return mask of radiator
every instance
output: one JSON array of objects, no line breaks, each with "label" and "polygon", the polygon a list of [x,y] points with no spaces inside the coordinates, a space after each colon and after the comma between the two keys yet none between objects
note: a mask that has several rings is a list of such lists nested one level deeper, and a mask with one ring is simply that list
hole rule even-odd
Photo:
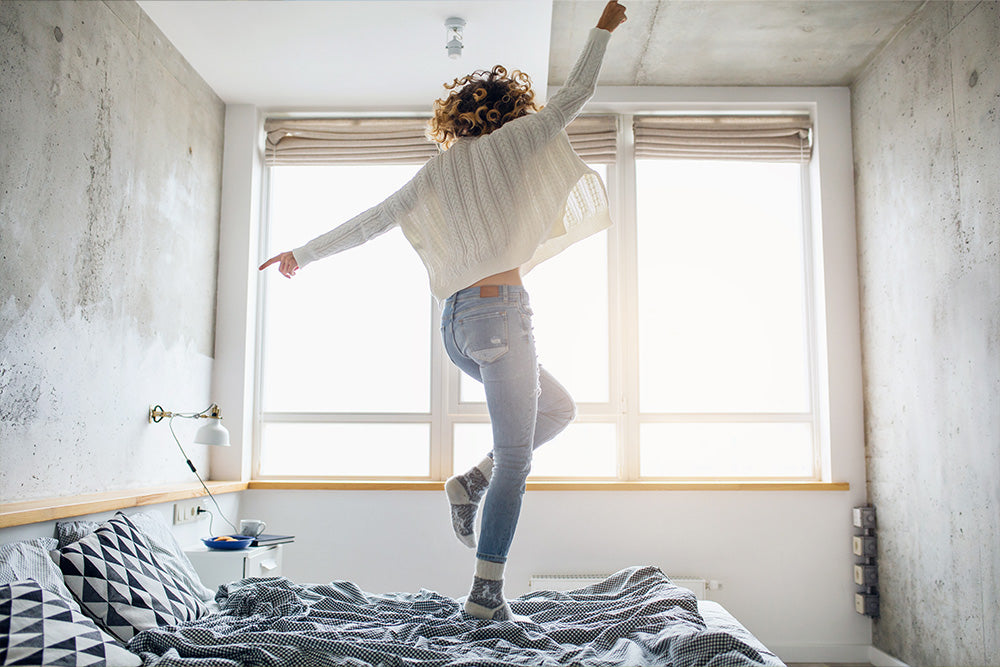
[{"label": "radiator", "polygon": [[[558,575],[546,574],[530,575],[529,582],[529,591],[547,590],[566,591],[584,587],[598,583],[606,579],[611,574],[564,574]],[[708,581],[702,578],[684,577],[676,577],[667,575],[671,582],[678,586],[691,590],[699,600],[707,600]]]}]

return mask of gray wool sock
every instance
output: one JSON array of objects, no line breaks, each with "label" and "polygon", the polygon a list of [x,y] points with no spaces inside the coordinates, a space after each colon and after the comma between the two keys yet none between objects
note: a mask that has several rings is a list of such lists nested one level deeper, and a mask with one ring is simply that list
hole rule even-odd
[{"label": "gray wool sock", "polygon": [[469,615],[486,620],[503,621],[512,619],[511,611],[503,595],[503,571],[506,564],[477,559],[476,568],[472,589],[465,603],[464,608]]},{"label": "gray wool sock", "polygon": [[470,548],[475,548],[476,540],[474,531],[476,514],[479,502],[485,494],[492,474],[493,464],[493,458],[486,457],[481,462],[464,474],[453,476],[446,481],[445,488],[450,506],[452,523],[455,534],[461,542]]}]

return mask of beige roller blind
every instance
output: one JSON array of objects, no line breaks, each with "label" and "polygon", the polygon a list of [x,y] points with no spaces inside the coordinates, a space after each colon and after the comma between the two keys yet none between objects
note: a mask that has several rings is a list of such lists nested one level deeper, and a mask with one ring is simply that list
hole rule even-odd
[{"label": "beige roller blind", "polygon": [[808,115],[756,116],[634,116],[636,159],[716,159],[785,162],[806,162],[811,158],[812,144],[811,120]]},{"label": "beige roller blind", "polygon": [[422,164],[438,153],[437,147],[424,136],[427,118],[354,118],[350,119],[270,119],[265,122],[266,142],[266,163],[273,165],[320,165],[377,163]]},{"label": "beige roller blind", "polygon": [[[266,163],[272,165],[391,164],[422,164],[438,153],[437,145],[424,136],[427,118],[355,118],[351,119],[268,119],[265,124],[266,140]],[[576,118],[567,129],[571,144],[584,160],[591,163],[609,163],[614,161],[616,145],[615,119],[611,116],[590,116]]]},{"label": "beige roller blind", "polygon": [[585,162],[593,164],[609,164],[615,162],[617,143],[617,136],[615,116],[579,116],[570,123],[566,130],[573,148]]}]

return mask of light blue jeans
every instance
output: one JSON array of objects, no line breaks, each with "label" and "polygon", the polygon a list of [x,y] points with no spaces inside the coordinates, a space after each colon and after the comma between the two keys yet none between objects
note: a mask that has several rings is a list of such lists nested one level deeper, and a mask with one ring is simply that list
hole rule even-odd
[{"label": "light blue jeans", "polygon": [[562,431],[575,418],[576,406],[568,393],[537,361],[528,295],[522,286],[502,285],[483,289],[476,287],[461,290],[446,300],[442,315],[442,336],[448,356],[463,372],[483,383],[493,432],[493,474],[483,505],[477,558],[504,564],[515,532],[533,450]]}]

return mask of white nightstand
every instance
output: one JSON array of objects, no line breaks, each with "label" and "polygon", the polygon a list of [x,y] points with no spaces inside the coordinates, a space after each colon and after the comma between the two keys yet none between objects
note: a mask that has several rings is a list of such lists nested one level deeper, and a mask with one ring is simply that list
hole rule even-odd
[{"label": "white nightstand", "polygon": [[190,547],[185,552],[206,587],[216,590],[220,584],[232,582],[247,577],[272,577],[281,576],[282,570],[283,544],[266,546],[252,547],[241,550],[220,550],[210,549],[202,545]]}]

